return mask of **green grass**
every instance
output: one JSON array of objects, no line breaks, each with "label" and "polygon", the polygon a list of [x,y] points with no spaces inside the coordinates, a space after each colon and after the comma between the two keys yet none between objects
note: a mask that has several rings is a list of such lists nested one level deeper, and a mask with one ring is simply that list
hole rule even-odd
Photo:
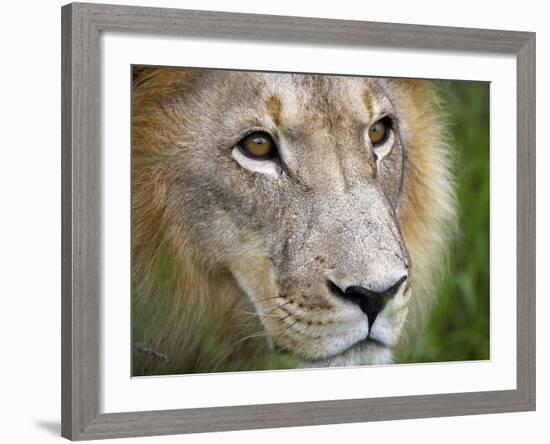
[{"label": "green grass", "polygon": [[424,362],[489,359],[489,353],[489,139],[489,84],[482,82],[464,82],[438,81],[450,123],[457,150],[457,166],[459,213],[459,235],[451,246],[449,266],[431,322],[406,362]]}]

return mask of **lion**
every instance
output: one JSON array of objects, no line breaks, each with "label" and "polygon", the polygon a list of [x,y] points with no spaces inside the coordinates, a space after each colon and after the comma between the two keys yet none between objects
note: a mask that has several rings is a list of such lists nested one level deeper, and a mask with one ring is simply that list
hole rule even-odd
[{"label": "lion", "polygon": [[425,80],[138,66],[133,68],[132,111],[132,254],[133,375],[200,373],[224,371],[392,364],[403,359],[425,327],[437,290],[456,218],[453,156],[438,92]]}]

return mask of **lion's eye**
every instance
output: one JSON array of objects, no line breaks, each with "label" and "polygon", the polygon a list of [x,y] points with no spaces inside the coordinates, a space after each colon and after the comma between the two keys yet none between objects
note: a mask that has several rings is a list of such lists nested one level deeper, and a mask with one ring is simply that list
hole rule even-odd
[{"label": "lion's eye", "polygon": [[368,135],[371,142],[374,147],[378,146],[384,143],[388,138],[391,131],[391,123],[389,118],[385,117],[372,124],[368,130]]},{"label": "lion's eye", "polygon": [[264,132],[255,132],[248,135],[238,143],[238,145],[243,153],[248,156],[257,159],[267,159],[275,157],[277,153],[276,145],[270,135]]}]

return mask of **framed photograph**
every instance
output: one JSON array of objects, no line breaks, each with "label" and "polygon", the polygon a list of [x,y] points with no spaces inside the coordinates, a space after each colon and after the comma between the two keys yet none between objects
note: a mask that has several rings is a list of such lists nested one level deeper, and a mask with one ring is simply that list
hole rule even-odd
[{"label": "framed photograph", "polygon": [[77,3],[62,7],[62,435],[76,440],[535,410],[535,33]]}]

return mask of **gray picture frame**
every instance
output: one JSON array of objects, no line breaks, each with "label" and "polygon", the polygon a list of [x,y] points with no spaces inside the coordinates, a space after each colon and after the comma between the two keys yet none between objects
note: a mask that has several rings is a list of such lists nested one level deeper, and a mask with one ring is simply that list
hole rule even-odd
[{"label": "gray picture frame", "polygon": [[[535,33],[278,16],[74,3],[62,7],[62,436],[74,440],[312,425],[535,410]],[[165,34],[265,41],[312,43],[337,47],[363,46],[509,54],[517,59],[517,388],[513,390],[274,404],[115,413],[100,413],[99,408],[100,261],[101,257],[100,196],[102,163],[100,157],[100,33],[106,31]]]}]

